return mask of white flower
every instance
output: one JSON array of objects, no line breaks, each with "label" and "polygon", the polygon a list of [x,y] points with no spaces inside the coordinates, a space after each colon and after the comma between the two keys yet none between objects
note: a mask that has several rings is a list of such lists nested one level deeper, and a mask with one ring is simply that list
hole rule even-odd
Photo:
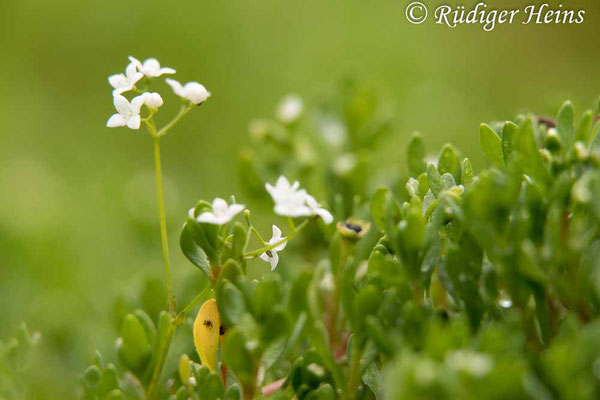
[{"label": "white flower", "polygon": [[110,75],[108,78],[109,83],[114,89],[112,94],[121,94],[132,89],[139,80],[143,78],[144,75],[136,70],[136,66],[134,63],[130,63],[126,68],[126,72],[125,73]]},{"label": "white flower", "polygon": [[[286,247],[287,242],[284,242],[266,252],[261,254],[260,257],[263,260],[271,264],[271,271],[273,271],[277,266],[279,259],[278,252],[282,250]],[[272,225],[272,238],[266,243],[269,245],[274,245],[286,239],[286,237],[281,237],[281,231],[276,225]]]},{"label": "white flower", "polygon": [[321,207],[314,197],[306,193],[306,203],[311,212],[312,215],[317,215],[322,218],[325,224],[330,224],[333,220],[333,215],[327,210]]},{"label": "white flower", "polygon": [[282,216],[295,217],[308,216],[312,215],[311,211],[306,204],[306,196],[307,194],[305,190],[299,190],[299,182],[296,181],[291,185],[286,177],[280,175],[274,187],[268,183],[265,186],[275,203],[275,213]]},{"label": "white flower", "polygon": [[291,123],[295,121],[299,118],[303,111],[304,107],[302,99],[298,95],[294,94],[289,94],[281,100],[277,108],[276,115],[279,121],[287,124]]},{"label": "white flower", "polygon": [[163,105],[163,100],[159,93],[153,92],[151,93],[147,92],[143,94],[145,99],[145,102],[146,106],[152,109],[157,109]]},{"label": "white flower", "polygon": [[291,185],[286,177],[280,175],[274,187],[268,183],[265,186],[275,203],[274,211],[277,215],[292,217],[302,217],[318,215],[327,225],[333,221],[333,217],[330,212],[320,206],[316,200],[303,189],[299,189],[299,183],[296,181]]},{"label": "white flower", "polygon": [[212,212],[205,211],[196,218],[198,222],[211,224],[218,225],[223,225],[229,222],[236,215],[243,211],[245,206],[240,204],[236,204],[228,205],[226,201],[220,198],[215,198],[212,204]]},{"label": "white flower", "polygon": [[119,94],[114,94],[114,105],[118,113],[112,115],[107,122],[107,127],[117,127],[126,126],[132,129],[139,129],[141,121],[140,112],[141,107],[144,103],[145,97],[143,94],[132,99],[131,103],[123,96]]},{"label": "white flower", "polygon": [[207,100],[212,94],[201,84],[197,82],[189,82],[182,86],[178,81],[171,79],[165,79],[166,83],[170,85],[173,90],[175,94],[190,101],[195,104],[200,104]]},{"label": "white flower", "polygon": [[150,78],[158,77],[164,74],[173,74],[177,72],[172,68],[161,68],[159,61],[155,58],[151,58],[147,59],[142,63],[137,59],[129,55],[129,59],[137,68],[142,74]]}]

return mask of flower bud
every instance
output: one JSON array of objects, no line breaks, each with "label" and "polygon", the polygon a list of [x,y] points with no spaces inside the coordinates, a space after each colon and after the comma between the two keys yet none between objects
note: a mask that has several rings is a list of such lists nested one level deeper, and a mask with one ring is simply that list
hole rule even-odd
[{"label": "flower bud", "polygon": [[354,219],[347,219],[346,221],[337,223],[336,227],[342,238],[350,241],[355,242],[365,236],[368,232],[370,227],[370,222],[366,221]]},{"label": "flower bud", "polygon": [[159,93],[154,92],[152,93],[145,93],[144,95],[145,99],[145,103],[147,107],[153,109],[157,109],[163,105],[163,100]]}]

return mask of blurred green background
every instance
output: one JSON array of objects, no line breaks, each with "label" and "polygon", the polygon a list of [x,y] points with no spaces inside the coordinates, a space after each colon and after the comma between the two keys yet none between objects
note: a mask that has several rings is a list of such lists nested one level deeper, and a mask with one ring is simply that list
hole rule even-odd
[{"label": "blurred green background", "polygon": [[[148,1],[0,0],[1,86],[0,183],[0,339],[12,335],[21,319],[43,335],[43,361],[48,369],[35,384],[46,389],[41,398],[71,398],[77,373],[84,369],[97,347],[111,356],[116,330],[113,322],[114,296],[134,296],[146,276],[161,276],[151,139],[142,131],[104,128],[113,110],[107,75],[123,71],[129,54],[141,59],[157,57],[163,65],[176,68],[179,81],[199,80],[214,94],[207,103],[178,126],[163,142],[168,219],[177,293],[187,281],[196,272],[178,251],[177,234],[189,208],[200,198],[225,197],[239,189],[235,168],[239,146],[248,142],[247,124],[254,117],[272,116],[275,103],[288,92],[297,92],[310,102],[326,94],[344,72],[351,71],[376,85],[391,104],[397,118],[391,143],[382,150],[381,159],[393,168],[401,164],[404,145],[411,131],[420,130],[433,149],[450,140],[461,148],[480,169],[483,165],[476,134],[480,121],[507,119],[524,110],[553,115],[564,99],[573,99],[578,112],[593,105],[599,93],[600,55],[597,44],[600,31],[600,3],[596,1],[563,1],[565,7],[586,8],[586,19],[583,25],[509,25],[487,33],[478,26],[463,26],[453,29],[432,24],[410,25],[404,18],[405,0],[357,1],[304,0],[300,1],[256,0],[154,2]],[[162,82],[155,87],[167,101],[162,116],[174,113],[176,100]],[[489,1],[489,7],[524,7],[524,1]]]}]

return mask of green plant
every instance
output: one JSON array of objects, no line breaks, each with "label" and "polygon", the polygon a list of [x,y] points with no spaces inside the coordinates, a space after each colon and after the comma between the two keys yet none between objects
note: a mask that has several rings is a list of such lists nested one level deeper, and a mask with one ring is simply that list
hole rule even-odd
[{"label": "green plant", "polygon": [[[178,118],[159,131],[152,120],[156,106],[142,120],[154,140],[168,307],[155,322],[141,309],[124,316],[118,346],[119,369],[98,357],[82,376],[83,398],[255,399],[270,396],[276,399],[363,399],[598,398],[600,267],[600,132],[596,111],[587,111],[576,124],[572,104],[564,103],[555,121],[524,114],[513,121],[480,125],[479,138],[490,167],[475,175],[471,162],[450,144],[444,146],[435,160],[429,162],[422,137],[412,135],[405,158],[406,169],[377,164],[377,141],[390,131],[391,121],[373,89],[345,79],[337,95],[307,113],[299,97],[286,97],[274,119],[254,121],[249,129],[256,144],[240,154],[240,171],[250,195],[285,219],[287,234],[273,224],[273,237],[267,242],[252,221],[252,214],[234,199],[198,202],[189,212],[180,237],[181,250],[210,283],[192,302],[177,312],[171,281],[162,196],[159,140],[194,104],[181,85],[172,87],[187,102]],[[200,364],[193,351],[182,352],[176,374],[160,379],[176,328],[192,329]],[[257,257],[270,263],[272,271],[282,262],[282,274],[270,273],[253,280],[248,272]],[[329,206],[325,208],[295,182],[291,184],[283,175],[299,177]],[[392,177],[389,187],[377,187],[376,170],[385,170]],[[192,328],[189,315],[203,301]]]}]

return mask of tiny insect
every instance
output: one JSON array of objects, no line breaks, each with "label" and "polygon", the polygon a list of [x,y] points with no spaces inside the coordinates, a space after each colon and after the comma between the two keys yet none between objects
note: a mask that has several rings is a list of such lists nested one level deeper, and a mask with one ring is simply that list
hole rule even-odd
[{"label": "tiny insect", "polygon": [[204,326],[208,328],[212,328],[213,325],[211,320],[204,320],[203,323]]},{"label": "tiny insect", "polygon": [[223,336],[224,335],[226,330],[225,326],[221,325],[219,331],[220,336]]}]

